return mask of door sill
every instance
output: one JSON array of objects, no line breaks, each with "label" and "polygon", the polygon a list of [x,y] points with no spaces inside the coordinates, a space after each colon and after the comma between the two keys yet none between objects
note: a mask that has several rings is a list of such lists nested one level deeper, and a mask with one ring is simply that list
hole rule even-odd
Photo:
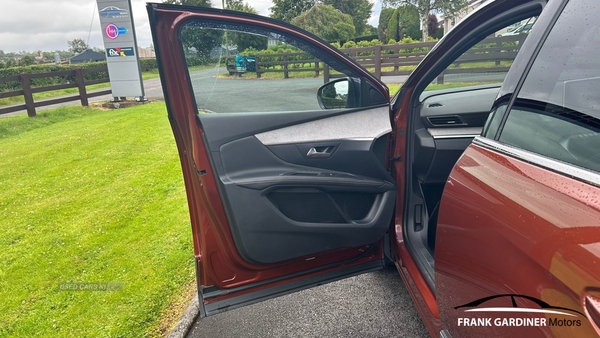
[{"label": "door sill", "polygon": [[383,261],[379,260],[357,265],[319,275],[312,276],[299,280],[282,284],[218,301],[212,302],[208,304],[203,304],[203,299],[210,297],[211,292],[205,289],[199,288],[198,292],[200,305],[200,317],[202,318],[248,305],[256,303],[313,287],[333,282],[350,277],[369,272],[380,270],[384,267]]}]

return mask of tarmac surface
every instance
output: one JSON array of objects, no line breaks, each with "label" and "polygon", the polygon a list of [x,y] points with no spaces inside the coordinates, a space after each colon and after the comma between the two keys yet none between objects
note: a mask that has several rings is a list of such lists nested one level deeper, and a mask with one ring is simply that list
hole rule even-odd
[{"label": "tarmac surface", "polygon": [[429,336],[396,268],[392,266],[384,270],[365,274],[313,288],[201,319],[197,319],[187,336],[188,338],[253,337],[405,337],[425,338]]}]

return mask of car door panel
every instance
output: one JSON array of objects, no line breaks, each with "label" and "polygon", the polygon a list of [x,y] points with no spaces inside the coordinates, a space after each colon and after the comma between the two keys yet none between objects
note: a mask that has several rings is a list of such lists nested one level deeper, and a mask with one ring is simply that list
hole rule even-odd
[{"label": "car door panel", "polygon": [[[230,225],[237,249],[247,261],[259,264],[269,264],[343,247],[354,247],[375,243],[388,229],[395,200],[396,185],[371,149],[376,140],[391,130],[387,106],[348,113],[297,124],[290,120],[291,125],[281,128],[277,125],[267,132],[262,125],[250,122],[253,117],[263,120],[260,113],[246,115],[248,123],[239,134],[241,138],[221,145],[218,151],[210,151],[223,191],[223,199],[230,215]],[[237,117],[230,114],[199,114],[198,119],[206,129],[205,138],[209,144],[214,143],[213,137],[224,138],[220,131],[236,122]],[[330,151],[327,157],[305,158],[310,149],[323,148]],[[303,122],[305,113],[288,113]],[[362,161],[362,165],[354,169],[356,161]],[[261,132],[250,136],[242,136],[255,133],[254,128]],[[367,128],[360,127],[369,121]],[[289,158],[290,162],[281,158]]]}]

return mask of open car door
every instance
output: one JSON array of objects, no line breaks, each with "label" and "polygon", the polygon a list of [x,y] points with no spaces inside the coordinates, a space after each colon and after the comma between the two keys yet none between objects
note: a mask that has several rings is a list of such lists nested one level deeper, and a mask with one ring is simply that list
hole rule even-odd
[{"label": "open car door", "polygon": [[[392,129],[390,117],[389,94],[386,86],[356,63],[314,35],[279,21],[251,14],[206,8],[159,4],[149,4],[147,8],[169,117],[182,165],[190,212],[193,235],[201,313],[203,317],[314,286],[382,268],[385,255],[384,237],[390,228],[398,187],[387,170],[388,144]],[[272,46],[269,58],[256,51]],[[336,78],[325,86],[323,78]]]}]

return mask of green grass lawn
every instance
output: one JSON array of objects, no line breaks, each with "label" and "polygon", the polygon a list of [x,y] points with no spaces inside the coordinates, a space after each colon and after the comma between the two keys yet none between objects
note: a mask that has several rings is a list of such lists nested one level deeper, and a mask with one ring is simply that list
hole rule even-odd
[{"label": "green grass lawn", "polygon": [[[151,103],[145,105],[110,111],[73,106],[43,111],[35,119],[22,115],[0,119],[0,279],[0,336],[33,337],[159,336],[164,333],[160,318],[171,302],[176,301],[194,278],[193,249],[187,204],[177,152],[166,114],[164,103]],[[85,282],[122,283],[122,291],[59,291],[59,285],[66,282]]]},{"label": "green grass lawn", "polygon": [[395,95],[398,91],[402,84],[387,84],[389,90],[390,96],[391,97]]}]

